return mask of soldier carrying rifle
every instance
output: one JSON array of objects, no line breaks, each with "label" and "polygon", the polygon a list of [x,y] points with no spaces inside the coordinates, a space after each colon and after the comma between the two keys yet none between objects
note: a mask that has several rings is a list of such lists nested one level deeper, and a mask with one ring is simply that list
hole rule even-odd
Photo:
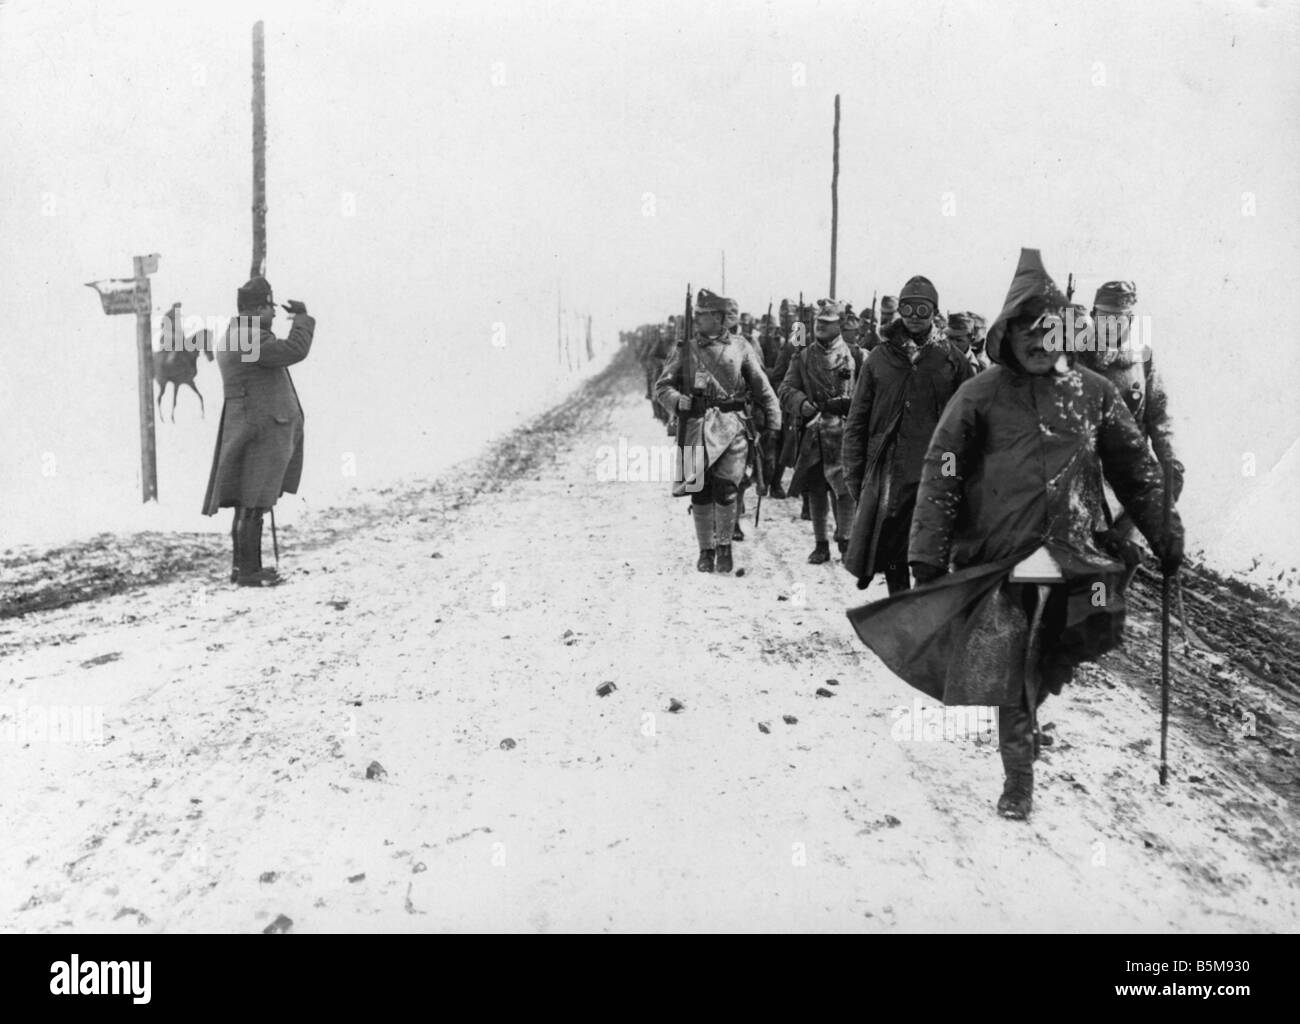
[{"label": "soldier carrying rifle", "polygon": [[780,430],[781,410],[752,345],[726,331],[727,299],[702,288],[695,298],[693,331],[671,355],[654,389],[661,404],[685,419],[681,441],[683,448],[699,454],[692,462],[698,478],[676,484],[674,494],[690,493],[700,553],[696,568],[701,572],[732,572],[731,539],[735,523],[737,491],[744,477],[750,442],[744,407],[751,393],[764,410],[768,431]]}]

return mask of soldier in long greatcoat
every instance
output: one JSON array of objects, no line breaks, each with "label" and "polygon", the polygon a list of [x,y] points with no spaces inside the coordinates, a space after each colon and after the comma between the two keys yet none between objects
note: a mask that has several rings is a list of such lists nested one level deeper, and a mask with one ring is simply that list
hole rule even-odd
[{"label": "soldier in long greatcoat", "polygon": [[932,433],[945,406],[960,385],[973,374],[970,366],[932,324],[938,301],[937,290],[928,279],[916,275],[905,284],[898,302],[899,317],[884,328],[884,340],[873,349],[864,363],[844,430],[843,459],[845,475],[858,504],[844,565],[858,580],[859,588],[865,589],[874,574],[883,573],[890,593],[910,587],[907,559],[908,537],[924,455]]},{"label": "soldier in long greatcoat", "polygon": [[789,494],[808,496],[815,546],[808,560],[812,565],[829,562],[828,522],[832,501],[836,525],[835,536],[841,555],[846,551],[856,502],[846,478],[841,456],[845,418],[849,412],[860,362],[841,335],[841,309],[833,299],[822,299],[817,306],[813,341],[794,355],[778,391],[785,418],[800,422],[798,449]]},{"label": "soldier in long greatcoat", "polygon": [[257,276],[238,290],[238,317],[231,322],[215,356],[223,381],[224,402],[203,512],[209,516],[226,507],[233,507],[232,538],[232,582],[242,586],[268,586],[280,582],[276,570],[261,565],[262,518],[283,493],[297,493],[303,465],[304,414],[287,367],[306,359],[312,344],[315,322],[303,303],[292,300],[284,307],[294,318],[288,338],[278,339],[271,329],[276,313],[270,284]]}]

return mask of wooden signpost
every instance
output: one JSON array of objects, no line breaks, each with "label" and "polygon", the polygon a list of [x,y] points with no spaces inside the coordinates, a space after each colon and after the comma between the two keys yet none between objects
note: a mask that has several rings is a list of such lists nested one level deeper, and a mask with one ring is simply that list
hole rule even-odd
[{"label": "wooden signpost", "polygon": [[154,408],[152,395],[153,381],[152,329],[151,315],[152,303],[149,275],[157,271],[160,255],[156,253],[145,256],[138,256],[133,259],[133,277],[126,279],[109,279],[87,283],[99,293],[104,313],[109,316],[135,313],[140,425],[142,502],[157,501],[158,497]]}]

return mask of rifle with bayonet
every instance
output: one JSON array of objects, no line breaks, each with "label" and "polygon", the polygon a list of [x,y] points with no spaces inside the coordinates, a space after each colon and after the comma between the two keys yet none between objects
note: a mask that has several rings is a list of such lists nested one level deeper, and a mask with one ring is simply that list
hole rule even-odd
[{"label": "rifle with bayonet", "polygon": [[673,496],[681,496],[700,488],[695,478],[702,470],[693,452],[691,456],[691,479],[687,478],[687,448],[688,422],[691,417],[703,415],[703,392],[695,387],[696,369],[692,358],[693,314],[692,290],[689,282],[686,291],[678,375],[677,388],[680,395],[691,395],[692,403],[690,410],[677,409],[677,434],[679,477],[674,483]]}]

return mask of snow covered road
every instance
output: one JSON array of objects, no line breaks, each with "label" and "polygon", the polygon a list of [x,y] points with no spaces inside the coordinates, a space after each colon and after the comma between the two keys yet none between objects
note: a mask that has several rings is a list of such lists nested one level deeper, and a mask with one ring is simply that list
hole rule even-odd
[{"label": "snow covered road", "polygon": [[[763,524],[734,549],[743,578],[697,574],[687,505],[660,482],[597,481],[603,446],[670,444],[641,397],[636,367],[614,368],[548,417],[439,481],[386,492],[367,505],[324,515],[281,541],[289,583],[271,591],[235,590],[216,569],[3,623],[8,654],[0,668],[0,926],[7,931],[446,931],[676,930],[1293,931],[1297,918],[1296,808],[1235,776],[1232,757],[1171,726],[1172,785],[1155,786],[1158,723],[1145,696],[1111,665],[1093,667],[1043,711],[1057,738],[1039,765],[1034,816],[1027,825],[995,817],[1001,765],[988,735],[935,738],[909,690],[856,641],[843,612],[864,599],[838,564],[807,566],[812,534],[795,501],[763,501]],[[103,744],[42,732],[61,712],[83,710],[102,725]]]}]

